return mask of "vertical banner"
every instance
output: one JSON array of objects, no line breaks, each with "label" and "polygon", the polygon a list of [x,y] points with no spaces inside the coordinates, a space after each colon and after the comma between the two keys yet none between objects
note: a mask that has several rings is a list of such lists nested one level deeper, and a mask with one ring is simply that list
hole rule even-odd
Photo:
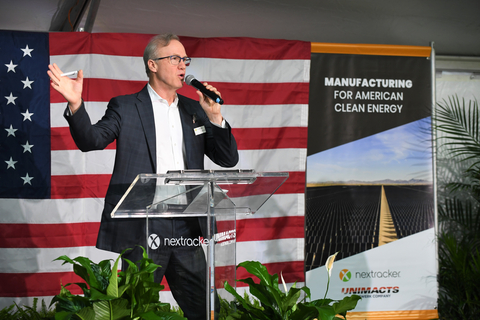
[{"label": "vertical banner", "polygon": [[306,283],[312,290],[312,299],[323,299],[327,286],[328,274],[323,266],[329,256],[338,252],[330,281],[327,298],[341,299],[347,295],[355,294],[362,297],[354,311],[348,314],[349,319],[378,319],[392,316],[404,319],[426,319],[436,317],[437,284],[436,279],[436,251],[434,241],[434,203],[430,122],[432,95],[430,47],[365,46],[355,45],[336,48],[332,45],[312,44],[309,110],[309,130],[307,168],[305,255]]}]

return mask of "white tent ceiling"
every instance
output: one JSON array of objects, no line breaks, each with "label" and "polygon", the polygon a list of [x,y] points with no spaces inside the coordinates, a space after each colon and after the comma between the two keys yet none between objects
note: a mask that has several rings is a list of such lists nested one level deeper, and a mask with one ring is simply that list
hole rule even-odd
[{"label": "white tent ceiling", "polygon": [[[395,1],[373,0],[173,0],[32,0],[0,0],[0,30],[50,31],[59,30],[58,21],[67,25],[68,10],[76,4],[86,3],[83,19],[79,19],[79,27],[84,26],[89,11],[88,4],[98,1],[99,5],[92,32],[108,32],[157,33],[172,32],[183,36],[206,37],[247,37],[304,40],[314,42],[389,44],[428,46],[433,40],[437,55],[447,55],[480,57],[480,0],[413,0]],[[71,12],[71,18],[76,9],[80,9],[78,4]]]}]

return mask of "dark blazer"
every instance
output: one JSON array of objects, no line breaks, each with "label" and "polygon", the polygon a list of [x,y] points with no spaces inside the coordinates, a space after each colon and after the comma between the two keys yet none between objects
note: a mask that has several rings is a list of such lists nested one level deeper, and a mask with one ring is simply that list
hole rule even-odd
[{"label": "dark blazer", "polygon": [[[116,97],[110,100],[105,114],[99,122],[92,124],[83,104],[75,114],[69,116],[67,109],[65,115],[70,127],[71,134],[77,146],[81,151],[102,150],[116,139],[116,154],[114,168],[105,199],[105,205],[102,215],[101,224],[97,240],[97,247],[101,249],[118,252],[136,245],[145,243],[145,223],[144,219],[111,218],[111,212],[136,176],[141,173],[156,173],[156,141],[153,109],[146,85],[140,92],[130,95]],[[208,156],[213,162],[223,167],[234,167],[238,161],[238,155],[236,141],[227,122],[227,128],[220,128],[211,124],[201,106],[197,101],[178,95],[179,99],[178,107],[180,112],[185,150],[186,169],[204,169],[204,155]],[[204,125],[206,130],[205,134],[195,135],[194,128]]]}]

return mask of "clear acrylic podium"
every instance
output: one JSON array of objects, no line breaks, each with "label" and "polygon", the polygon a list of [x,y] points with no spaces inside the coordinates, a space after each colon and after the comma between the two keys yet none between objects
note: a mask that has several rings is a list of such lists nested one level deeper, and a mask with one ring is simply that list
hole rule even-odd
[{"label": "clear acrylic podium", "polygon": [[[205,252],[206,260],[207,283],[205,290],[207,305],[207,319],[215,320],[215,294],[230,300],[232,297],[222,290],[225,281],[235,288],[236,272],[236,215],[241,214],[254,214],[288,178],[288,172],[255,172],[251,170],[183,170],[161,174],[141,174],[137,176],[112,212],[112,218],[137,218],[146,219],[145,243],[138,244],[145,247],[149,253],[163,245],[189,245],[202,246]],[[198,217],[202,222],[203,238],[195,239],[177,239],[161,238],[154,233],[155,220],[165,218],[191,218]]]}]

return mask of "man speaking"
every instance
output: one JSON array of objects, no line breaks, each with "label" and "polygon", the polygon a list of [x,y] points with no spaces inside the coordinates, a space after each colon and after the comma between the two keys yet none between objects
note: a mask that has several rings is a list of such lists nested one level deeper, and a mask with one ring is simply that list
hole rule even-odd
[{"label": "man speaking", "polygon": [[[127,248],[136,248],[123,256],[133,261],[141,259],[141,249],[135,246],[145,241],[145,219],[112,219],[110,214],[134,178],[141,173],[165,173],[169,170],[204,169],[204,154],[221,167],[234,167],[238,161],[237,146],[229,125],[223,118],[220,105],[198,90],[199,102],[175,93],[184,85],[186,68],[191,61],[178,37],[169,33],[153,37],[145,49],[143,58],[149,82],[140,92],[111,99],[101,120],[92,125],[82,99],[83,79],[82,69],[78,73],[78,77],[74,80],[62,75],[60,68],[54,64],[49,66],[48,72],[52,86],[69,102],[64,115],[69,124],[72,137],[81,151],[102,150],[116,139],[116,154],[114,168],[106,197],[96,247],[118,253]],[[149,255],[155,262],[163,267],[156,270],[155,281],[159,282],[166,277],[174,297],[188,319],[206,319],[206,264],[202,246],[162,246]],[[154,233],[164,238],[196,238],[203,236],[201,223],[198,218],[163,218],[156,221]],[[204,83],[206,89],[221,97],[216,88]]]}]

